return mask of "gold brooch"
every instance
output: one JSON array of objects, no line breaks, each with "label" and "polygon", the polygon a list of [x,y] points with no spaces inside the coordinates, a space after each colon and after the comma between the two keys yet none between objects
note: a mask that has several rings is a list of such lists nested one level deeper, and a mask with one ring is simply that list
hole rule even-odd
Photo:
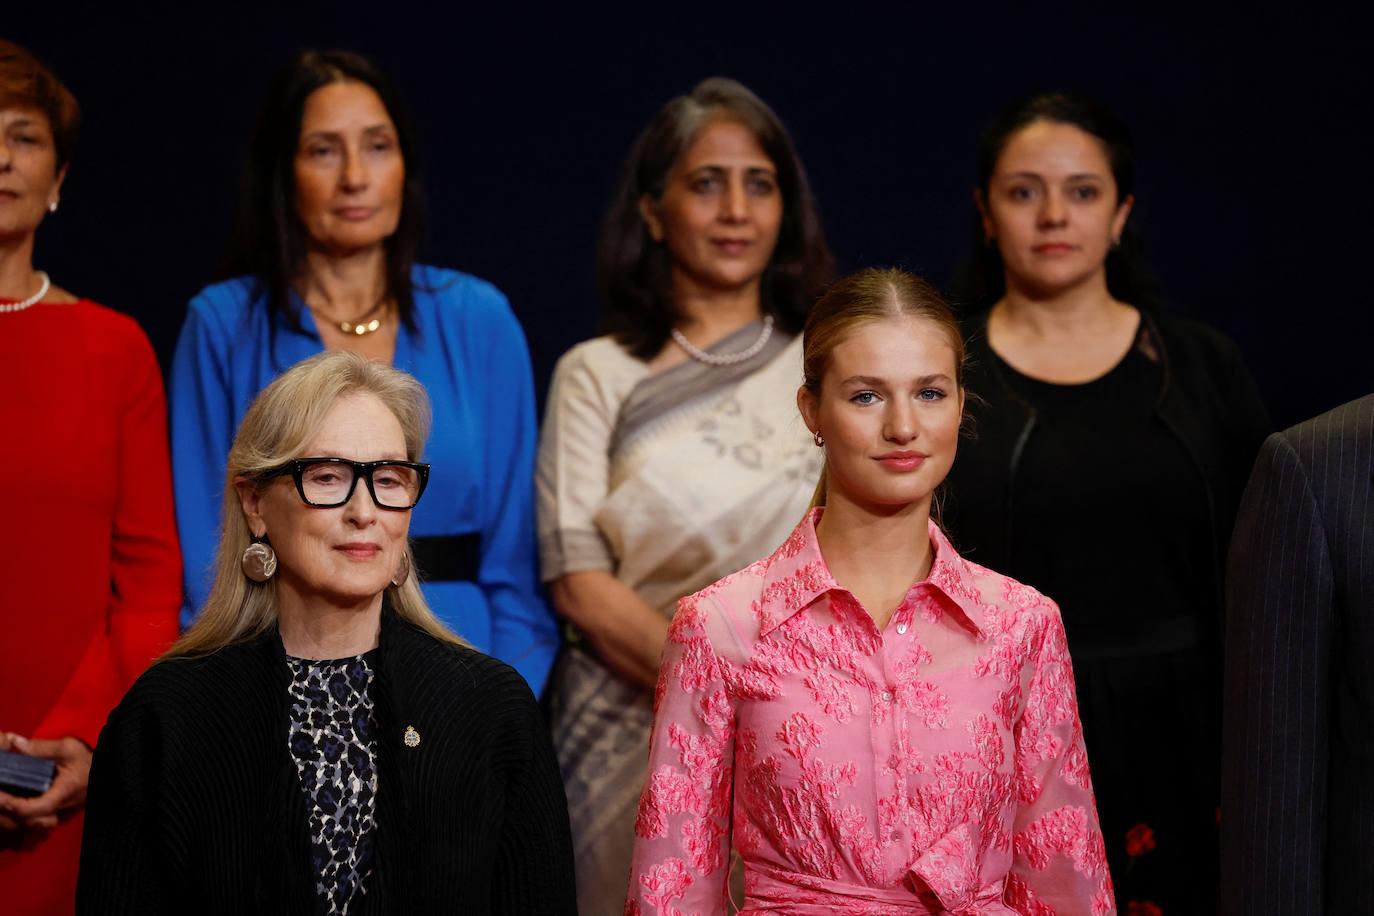
[{"label": "gold brooch", "polygon": [[407,726],[403,735],[403,742],[407,747],[414,748],[418,746],[421,741],[421,737],[418,731],[412,726]]}]

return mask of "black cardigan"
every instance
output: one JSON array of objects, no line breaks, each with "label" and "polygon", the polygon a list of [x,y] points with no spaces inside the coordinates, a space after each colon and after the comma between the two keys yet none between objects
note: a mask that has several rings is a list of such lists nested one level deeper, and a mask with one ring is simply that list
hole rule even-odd
[{"label": "black cardigan", "polygon": [[[77,897],[78,911],[89,913],[316,913],[318,906],[310,867],[306,803],[287,744],[289,670],[276,628],[261,637],[200,658],[161,661],[142,676],[111,715],[99,739],[91,772]],[[384,610],[373,698],[378,727],[375,868],[353,913],[574,914],[576,910],[570,834],[565,797],[548,734],[528,686],[513,669],[476,651],[447,645]],[[402,737],[411,725],[420,735],[419,745],[407,748]]]},{"label": "black cardigan", "polygon": [[[1200,323],[1143,309],[1141,333],[1135,346],[1162,365],[1162,381],[1155,404],[1155,415],[1186,452],[1206,492],[1214,589],[1211,599],[1220,623],[1225,559],[1236,511],[1259,446],[1272,427],[1257,388],[1235,344],[1222,334]],[[1015,500],[1020,457],[1037,427],[1037,409],[1020,397],[999,367],[987,341],[987,310],[967,318],[963,326],[969,344],[965,387],[973,396],[966,403],[974,438],[951,469],[945,517],[957,546],[973,560],[1003,570],[1017,538],[1036,538],[1035,521],[1017,517]],[[989,472],[971,453],[977,450],[1010,457],[1005,466]],[[977,500],[959,498],[960,490],[976,487],[984,491]]]}]

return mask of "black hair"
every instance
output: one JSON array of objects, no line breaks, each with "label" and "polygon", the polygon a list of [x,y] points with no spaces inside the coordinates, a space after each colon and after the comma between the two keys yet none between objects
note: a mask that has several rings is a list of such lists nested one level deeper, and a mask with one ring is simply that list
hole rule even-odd
[{"label": "black hair", "polygon": [[401,321],[413,327],[413,291],[411,277],[423,231],[424,194],[414,126],[395,88],[370,60],[346,50],[309,51],[300,52],[274,79],[263,103],[244,167],[235,226],[225,259],[224,276],[252,275],[259,295],[265,295],[269,315],[284,315],[289,327],[301,329],[300,309],[292,304],[291,293],[301,278],[306,256],[305,231],[296,208],[294,165],[305,104],[312,92],[335,82],[359,82],[377,93],[395,127],[405,170],[402,204],[397,230],[385,242],[386,295],[394,300]]},{"label": "black hair", "polygon": [[[1053,92],[1026,97],[1005,108],[985,126],[980,137],[977,153],[977,187],[986,199],[997,162],[1013,135],[1038,120],[1071,125],[1095,137],[1100,142],[1113,175],[1119,201],[1135,192],[1135,149],[1128,126],[1109,109],[1091,98],[1071,92]],[[1105,264],[1108,289],[1113,297],[1145,310],[1157,309],[1163,300],[1159,284],[1145,257],[1144,245],[1135,220],[1128,220],[1118,243],[1109,250]],[[975,221],[970,254],[958,269],[952,287],[953,298],[961,304],[976,309],[989,307],[1005,294],[1005,270],[999,250],[985,235],[980,221]]]}]

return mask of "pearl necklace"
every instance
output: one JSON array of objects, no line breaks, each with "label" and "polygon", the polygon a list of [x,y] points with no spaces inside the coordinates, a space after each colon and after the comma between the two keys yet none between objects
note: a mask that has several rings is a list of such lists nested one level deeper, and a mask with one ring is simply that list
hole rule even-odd
[{"label": "pearl necklace", "polygon": [[36,272],[42,279],[38,292],[26,299],[12,303],[0,304],[0,313],[12,313],[22,311],[40,302],[50,289],[51,285],[49,276],[45,272],[40,271]]},{"label": "pearl necklace", "polygon": [[761,332],[758,337],[748,348],[734,353],[717,355],[704,351],[693,344],[675,327],[671,332],[672,340],[693,359],[711,366],[724,366],[735,365],[751,358],[760,352],[770,338],[773,330],[774,320],[773,315],[766,315],[763,320]]}]

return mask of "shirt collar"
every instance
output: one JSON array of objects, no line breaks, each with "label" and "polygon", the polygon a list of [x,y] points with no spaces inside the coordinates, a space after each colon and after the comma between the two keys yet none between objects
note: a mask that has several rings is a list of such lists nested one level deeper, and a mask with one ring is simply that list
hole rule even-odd
[{"label": "shirt collar", "polygon": [[[816,525],[824,511],[822,506],[809,511],[789,537],[769,559],[764,573],[762,593],[757,608],[760,625],[759,638],[763,637],[821,596],[831,591],[844,591],[835,581],[821,554],[816,535]],[[953,603],[982,638],[987,634],[980,594],[968,563],[960,557],[938,525],[931,519],[928,529],[935,556],[926,583]]]}]

